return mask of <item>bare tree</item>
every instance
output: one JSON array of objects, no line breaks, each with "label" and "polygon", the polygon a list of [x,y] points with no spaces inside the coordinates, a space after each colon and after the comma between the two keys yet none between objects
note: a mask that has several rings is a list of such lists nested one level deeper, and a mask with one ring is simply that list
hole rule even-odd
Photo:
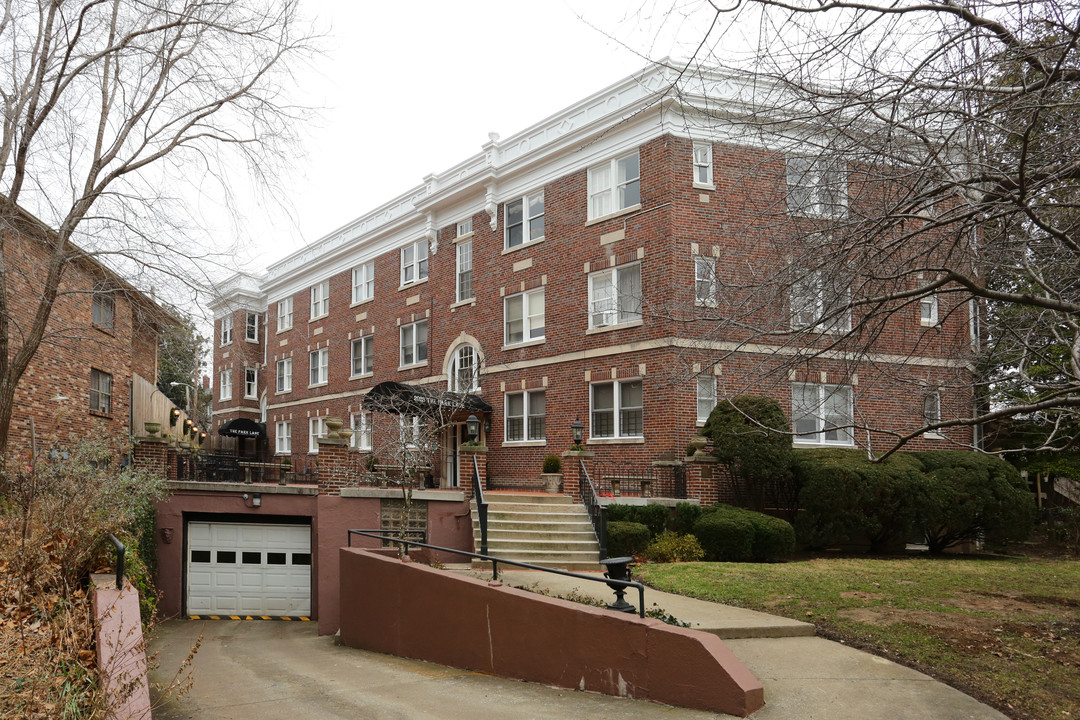
[{"label": "bare tree", "polygon": [[[230,193],[226,175],[245,164],[254,175],[268,181],[284,156],[280,151],[292,140],[291,123],[299,112],[284,103],[281,92],[292,61],[308,53],[311,36],[300,29],[296,0],[159,0],[151,2],[132,0],[22,0],[4,4],[0,18],[0,92],[3,104],[3,133],[0,142],[0,417],[0,451],[6,447],[16,387],[42,343],[60,332],[50,322],[53,305],[64,289],[64,274],[72,264],[91,258],[136,286],[160,289],[177,280],[195,294],[205,286],[197,260],[213,261],[229,255],[219,237],[212,248],[198,237],[196,214],[185,200],[184,184],[202,193],[207,202],[227,204]],[[14,294],[16,276],[33,292],[29,297]]]},{"label": "bare tree", "polygon": [[[716,363],[728,362],[753,345],[770,351],[756,355],[755,383],[771,378],[791,391],[791,378],[821,362],[878,378],[882,388],[913,399],[911,411],[895,412],[887,424],[854,414],[846,431],[888,453],[920,435],[1017,418],[1042,425],[1029,439],[1045,449],[1076,449],[1080,407],[1080,6],[1074,1],[869,2],[837,0],[809,3],[751,0],[729,4],[705,3],[704,34],[691,62],[671,66],[678,77],[670,89],[690,112],[691,132],[722,127],[737,143],[762,150],[743,165],[732,202],[755,203],[754,215],[729,231],[754,250],[751,257],[718,257],[712,282],[717,300],[691,312],[656,305],[651,311],[680,315]],[[965,401],[933,406],[938,391]],[[681,5],[668,22],[686,23]],[[978,433],[966,433],[967,444],[979,445]]]}]

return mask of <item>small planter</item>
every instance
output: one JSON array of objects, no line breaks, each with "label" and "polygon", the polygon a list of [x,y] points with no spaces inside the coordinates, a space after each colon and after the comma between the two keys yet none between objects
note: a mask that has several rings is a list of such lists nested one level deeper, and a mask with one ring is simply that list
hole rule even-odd
[{"label": "small planter", "polygon": [[332,417],[326,417],[324,421],[328,436],[335,437],[338,432],[343,426],[343,422],[340,418]]},{"label": "small planter", "polygon": [[144,422],[144,429],[147,435],[151,437],[155,437],[161,429],[161,423],[157,422]]},{"label": "small planter", "polygon": [[561,488],[561,473],[542,473],[541,478],[544,484],[545,492],[551,494],[556,494],[560,492]]},{"label": "small planter", "polygon": [[692,456],[698,456],[703,454],[702,450],[708,442],[708,439],[700,435],[696,435],[691,438],[688,443],[688,449],[693,448]]},{"label": "small planter", "polygon": [[641,492],[641,497],[646,498],[651,497],[651,480],[643,478],[640,482]]},{"label": "small planter", "polygon": [[618,478],[610,478],[610,484],[612,489],[612,493],[613,497],[621,497],[621,480]]}]

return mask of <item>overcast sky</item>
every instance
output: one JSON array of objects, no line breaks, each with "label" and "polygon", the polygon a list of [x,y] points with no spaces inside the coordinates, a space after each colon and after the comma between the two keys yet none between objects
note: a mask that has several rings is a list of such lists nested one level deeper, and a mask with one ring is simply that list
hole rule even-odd
[{"label": "overcast sky", "polygon": [[282,180],[293,205],[288,214],[273,203],[247,204],[242,210],[243,230],[236,231],[245,248],[247,270],[257,271],[422,182],[424,175],[444,170],[478,152],[492,131],[506,138],[647,65],[645,57],[688,56],[700,31],[700,15],[654,16],[651,10],[679,5],[693,9],[705,4],[696,0],[628,3],[611,0],[551,0],[545,3],[479,0],[415,0],[405,3],[345,2],[338,0],[305,0],[306,11],[326,34],[323,55],[298,74],[297,97],[302,104],[322,108],[318,121],[303,128],[304,143],[291,176]]}]

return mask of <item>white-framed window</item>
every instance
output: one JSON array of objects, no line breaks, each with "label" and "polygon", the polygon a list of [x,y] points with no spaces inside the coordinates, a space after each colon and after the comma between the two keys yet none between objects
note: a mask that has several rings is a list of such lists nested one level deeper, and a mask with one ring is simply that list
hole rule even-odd
[{"label": "white-framed window", "polygon": [[230,400],[232,396],[231,370],[221,370],[219,376],[219,400]]},{"label": "white-framed window", "polygon": [[355,304],[369,300],[374,297],[374,261],[370,261],[357,267],[352,270],[352,303]]},{"label": "white-framed window", "polygon": [[472,283],[473,255],[472,240],[466,240],[456,244],[456,300],[460,302],[474,298]]},{"label": "white-framed window", "polygon": [[222,346],[232,344],[233,324],[233,317],[230,315],[222,318],[221,321],[221,326],[220,343]]},{"label": "white-framed window", "polygon": [[697,376],[696,382],[697,412],[697,422],[702,423],[707,421],[717,403],[717,384],[716,377],[711,374],[703,374]]},{"label": "white-framed window", "polygon": [[350,426],[353,431],[352,442],[353,446],[360,450],[371,450],[373,446],[373,420],[372,413],[365,411],[351,414]]},{"label": "white-framed window", "polygon": [[544,390],[507,393],[505,397],[505,442],[538,441],[546,440],[546,399]]},{"label": "white-framed window", "polygon": [[706,142],[693,142],[693,184],[697,185],[710,187],[713,186],[713,150],[712,143]]},{"label": "white-framed window", "polygon": [[310,306],[310,319],[316,319],[328,315],[329,311],[329,279],[320,283],[312,286],[310,290],[311,305]]},{"label": "white-framed window", "polygon": [[625,209],[640,204],[640,171],[638,150],[611,160],[588,170],[588,219],[593,220]]},{"label": "white-framed window", "polygon": [[325,422],[325,418],[321,417],[313,417],[309,419],[309,453],[318,453],[319,449],[317,439],[327,437],[328,431]]},{"label": "white-framed window", "polygon": [[793,383],[792,423],[795,444],[824,444],[848,446],[854,445],[853,425],[853,394],[851,386],[807,383]]},{"label": "white-framed window", "polygon": [[466,393],[480,390],[479,375],[479,353],[471,344],[463,344],[456,349],[451,356],[450,365],[447,370],[448,382],[448,389],[453,392]]},{"label": "white-framed window", "polygon": [[543,286],[532,290],[507,297],[504,301],[504,345],[510,345],[545,338],[545,290]]},{"label": "white-framed window", "polygon": [[509,202],[505,203],[505,248],[510,249],[531,242],[537,241],[544,237],[544,191],[537,192]]},{"label": "white-framed window", "polygon": [[695,287],[695,304],[700,305],[712,306],[716,305],[718,294],[718,288],[716,274],[716,262],[715,258],[699,255],[694,257]]},{"label": "white-framed window", "polygon": [[643,393],[641,380],[627,380],[591,384],[591,416],[590,438],[636,438],[643,437]]},{"label": "white-framed window", "polygon": [[847,211],[847,173],[841,161],[824,158],[788,157],[786,164],[787,196],[788,212],[797,215],[831,217],[843,217]]},{"label": "white-framed window", "polygon": [[293,328],[293,297],[288,297],[277,302],[277,332],[283,332]]},{"label": "white-framed window", "polygon": [[426,279],[428,275],[428,240],[424,238],[404,247],[400,250],[401,264],[401,285],[406,285]]},{"label": "white-framed window", "polygon": [[421,418],[417,415],[408,416],[404,415],[398,415],[399,433],[399,440],[407,449],[414,449],[421,443]]},{"label": "white-framed window", "polygon": [[103,371],[91,368],[90,376],[89,411],[110,415],[112,407],[111,397],[112,393],[112,375]]},{"label": "white-framed window", "polygon": [[367,375],[373,372],[373,335],[369,335],[362,337],[353,339],[351,343],[351,376]]},{"label": "white-framed window", "polygon": [[923,421],[927,424],[933,424],[941,421],[941,401],[940,392],[936,391],[932,391],[924,395],[923,400]]},{"label": "white-framed window", "polygon": [[328,348],[320,348],[309,353],[309,386],[321,385],[328,382]]},{"label": "white-framed window", "polygon": [[813,329],[824,332],[839,332],[851,330],[850,289],[839,279],[821,272],[812,272],[793,282],[790,289],[791,313],[791,326],[793,330]]},{"label": "white-framed window", "polygon": [[92,324],[96,327],[111,331],[114,329],[115,319],[115,304],[113,295],[105,286],[96,284],[92,298]]},{"label": "white-framed window", "polygon": [[247,399],[257,399],[257,378],[258,374],[256,368],[245,368],[245,376],[244,397]]},{"label": "white-framed window", "polygon": [[275,424],[275,452],[278,454],[291,454],[291,422],[287,421],[280,421]]},{"label": "white-framed window", "polygon": [[292,358],[284,358],[276,362],[276,389],[279,394],[292,391]]},{"label": "white-framed window", "polygon": [[936,326],[939,321],[938,295],[932,294],[920,299],[919,305],[920,309],[920,324],[923,326]]},{"label": "white-framed window", "polygon": [[461,237],[473,233],[473,222],[471,217],[457,223],[456,228],[456,237]]},{"label": "white-framed window", "polygon": [[641,282],[641,263],[633,263],[628,265],[608,269],[589,275],[589,328],[595,328],[621,324],[641,320],[642,297]]},{"label": "white-framed window", "polygon": [[248,312],[246,313],[245,334],[245,338],[247,341],[258,342],[259,313]]},{"label": "white-framed window", "polygon": [[428,331],[427,320],[417,322],[402,326],[400,330],[400,366],[407,366],[427,362],[428,345],[427,347]]}]

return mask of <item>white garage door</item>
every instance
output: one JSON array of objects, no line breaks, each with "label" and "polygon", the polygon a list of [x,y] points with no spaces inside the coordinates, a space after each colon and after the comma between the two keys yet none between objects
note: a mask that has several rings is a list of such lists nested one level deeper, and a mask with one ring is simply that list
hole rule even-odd
[{"label": "white garage door", "polygon": [[190,521],[187,527],[187,611],[189,615],[304,617],[311,613],[311,572],[310,525],[296,525],[211,522]]}]

